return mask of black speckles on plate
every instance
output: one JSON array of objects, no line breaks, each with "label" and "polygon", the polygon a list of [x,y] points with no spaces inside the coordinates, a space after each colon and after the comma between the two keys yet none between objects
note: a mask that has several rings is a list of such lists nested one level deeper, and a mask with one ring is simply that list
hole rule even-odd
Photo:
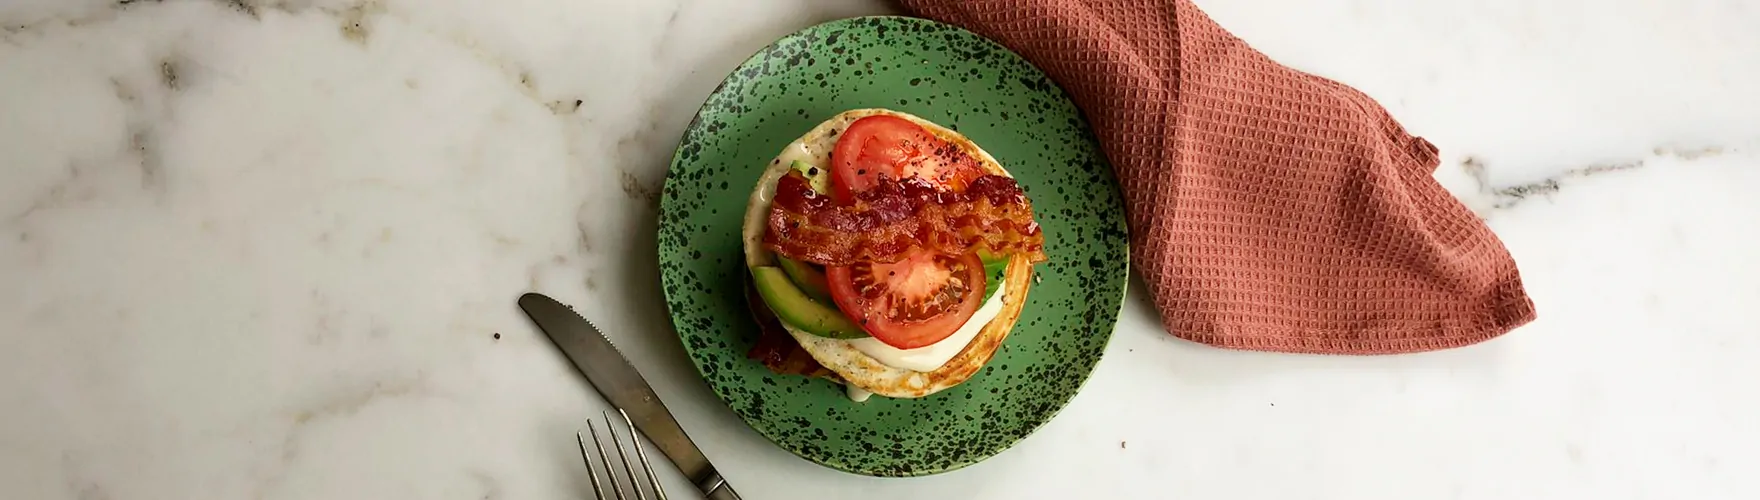
[{"label": "black speckles on plate", "polygon": [[[1128,248],[1122,198],[1098,144],[1072,101],[1042,73],[1008,50],[967,31],[935,22],[903,17],[863,17],[818,24],[777,41],[743,63],[709,96],[684,133],[664,185],[658,231],[661,280],[674,325],[691,360],[713,391],[753,428],[783,448],[816,463],[853,473],[881,476],[916,476],[958,469],[1002,452],[1052,418],[1083,384],[1110,339],[1127,281]],[[839,387],[823,380],[775,375],[745,356],[758,332],[743,303],[741,227],[747,196],[757,176],[782,148],[805,131],[843,110],[882,106],[917,115],[961,132],[992,154],[1026,187],[1046,236],[1050,261],[1038,266],[1025,310],[992,362],[966,383],[920,400],[877,398],[855,404]]]}]

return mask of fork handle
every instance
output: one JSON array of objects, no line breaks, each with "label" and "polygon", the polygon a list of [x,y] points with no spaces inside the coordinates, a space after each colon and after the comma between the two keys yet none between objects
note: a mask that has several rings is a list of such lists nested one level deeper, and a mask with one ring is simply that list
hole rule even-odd
[{"label": "fork handle", "polygon": [[719,472],[711,471],[709,477],[706,478],[697,485],[708,500],[741,500],[741,498],[719,474]]}]

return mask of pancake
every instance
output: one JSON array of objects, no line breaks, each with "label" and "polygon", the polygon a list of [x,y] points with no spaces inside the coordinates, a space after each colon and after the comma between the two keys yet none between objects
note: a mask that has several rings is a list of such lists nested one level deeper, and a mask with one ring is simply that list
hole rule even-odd
[{"label": "pancake", "polygon": [[[966,346],[940,367],[930,371],[921,371],[888,365],[860,350],[851,341],[817,336],[783,323],[783,327],[816,361],[836,375],[827,379],[882,396],[897,398],[918,398],[930,395],[965,382],[986,364],[1010,333],[1026,302],[1032,279],[1032,265],[1025,255],[1012,255],[1004,273],[1004,282],[998,292],[1003,302],[1000,309]],[[914,122],[941,139],[963,149],[991,174],[1013,177],[993,157],[961,134],[914,115],[880,108],[848,110],[822,122],[785,148],[760,176],[749,199],[742,229],[747,268],[778,265],[775,257],[762,243],[767,217],[777,180],[789,172],[793,160],[803,160],[818,166],[829,166],[829,155],[836,142],[836,134],[858,119],[875,115],[890,115]]]}]

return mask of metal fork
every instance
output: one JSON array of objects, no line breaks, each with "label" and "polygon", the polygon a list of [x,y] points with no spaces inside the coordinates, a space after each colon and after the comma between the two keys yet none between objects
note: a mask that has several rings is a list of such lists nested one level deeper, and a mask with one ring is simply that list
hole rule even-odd
[{"label": "metal fork", "polygon": [[[613,418],[609,412],[605,412],[605,429],[623,467],[630,493],[626,492],[600,438],[598,430],[590,418],[585,432],[576,431],[583,461],[587,468],[596,499],[601,500],[628,500],[633,495],[634,500],[647,500],[637,475],[637,470],[630,460],[612,423]],[[649,462],[632,422],[622,409],[617,409],[632,444],[647,485],[647,490],[652,492],[657,500],[666,500],[666,495],[659,480]],[[600,468],[608,481],[615,496],[608,497],[600,479]],[[595,461],[587,443],[589,433],[597,454],[598,467],[595,467]]]}]

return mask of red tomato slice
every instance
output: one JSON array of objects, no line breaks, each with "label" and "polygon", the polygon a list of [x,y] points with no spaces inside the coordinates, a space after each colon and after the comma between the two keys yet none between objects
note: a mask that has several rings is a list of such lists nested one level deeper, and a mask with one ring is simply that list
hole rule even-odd
[{"label": "red tomato slice", "polygon": [[911,349],[930,345],[949,337],[970,319],[981,305],[987,277],[981,260],[973,253],[957,259],[926,251],[918,251],[895,263],[860,264],[826,269],[831,294],[837,307],[880,342],[901,349]]},{"label": "red tomato slice", "polygon": [[[955,258],[920,250],[897,262],[826,268],[827,283],[834,303],[875,339],[899,349],[910,349],[930,345],[951,335],[970,319],[982,303],[986,277],[981,261],[976,254]],[[832,152],[831,182],[834,199],[845,200],[876,185],[882,176],[894,179],[917,177],[936,185],[962,191],[967,183],[987,173],[974,157],[911,121],[894,116],[880,115],[857,119],[843,131]]]},{"label": "red tomato slice", "polygon": [[986,173],[977,160],[956,146],[935,136],[914,122],[894,116],[878,115],[857,119],[843,131],[833,150],[831,167],[833,196],[840,200],[846,200],[876,184],[881,174],[895,179],[916,176],[935,184],[948,186],[957,190],[963,189],[966,183]]}]

